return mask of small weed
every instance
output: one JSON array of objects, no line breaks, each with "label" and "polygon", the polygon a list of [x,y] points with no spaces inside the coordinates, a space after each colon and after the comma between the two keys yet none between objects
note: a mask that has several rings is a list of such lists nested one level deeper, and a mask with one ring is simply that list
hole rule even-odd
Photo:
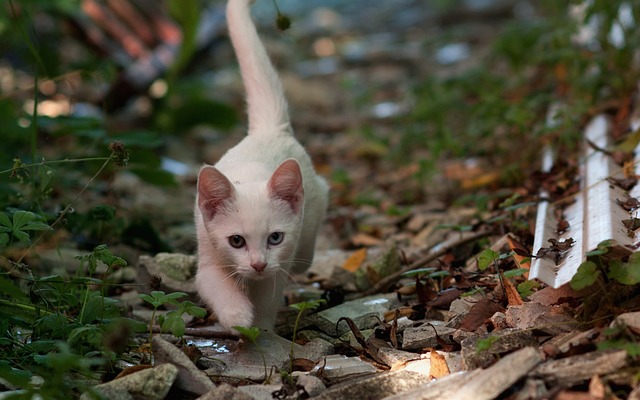
[{"label": "small weed", "polygon": [[185,313],[194,316],[202,318],[206,316],[206,310],[189,301],[178,301],[178,299],[188,296],[185,292],[175,292],[167,294],[163,291],[153,291],[149,294],[140,294],[139,297],[146,302],[152,305],[153,311],[149,324],[149,342],[152,343],[153,331],[153,327],[156,320],[156,313],[161,306],[172,305],[179,307],[175,310],[171,310],[164,316],[158,316],[158,324],[161,328],[161,332],[170,332],[176,337],[181,338],[184,334],[186,328],[185,323],[182,317]]},{"label": "small weed", "polygon": [[640,252],[631,253],[625,261],[618,256],[611,255],[610,251],[617,245],[613,240],[608,240],[600,243],[595,250],[587,253],[587,260],[581,264],[570,282],[571,287],[575,290],[581,290],[591,286],[600,280],[601,278],[610,281],[616,281],[624,285],[632,286],[640,283]]},{"label": "small weed", "polygon": [[253,344],[257,348],[261,355],[263,361],[264,371],[264,383],[267,384],[269,383],[271,377],[268,373],[268,370],[264,353],[264,351],[258,343],[258,338],[260,334],[260,328],[254,326],[248,328],[240,326],[233,326],[232,328],[234,329]]}]

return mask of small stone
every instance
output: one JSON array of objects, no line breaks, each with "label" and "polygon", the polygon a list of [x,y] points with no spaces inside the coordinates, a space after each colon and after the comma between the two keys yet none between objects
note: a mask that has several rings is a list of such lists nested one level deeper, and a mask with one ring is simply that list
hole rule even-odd
[{"label": "small stone", "polygon": [[301,358],[305,358],[316,362],[322,359],[323,357],[334,353],[335,349],[333,344],[327,341],[320,338],[315,338],[309,342],[304,345],[296,355],[296,357]]},{"label": "small stone", "polygon": [[617,326],[633,328],[636,331],[640,331],[640,312],[628,312],[630,313],[625,313],[617,316],[614,320],[610,325],[612,327],[617,327]]},{"label": "small stone", "polygon": [[[288,340],[268,331],[262,331],[258,337],[256,346],[252,343],[245,343],[232,352],[215,354],[215,358],[223,362],[210,369],[206,370],[207,375],[214,376],[223,375],[226,377],[249,380],[261,383],[269,374],[269,370],[273,368],[276,370],[288,370],[290,359],[291,342]],[[294,343],[294,358],[305,357],[304,347]],[[267,370],[265,371],[265,362]]]},{"label": "small stone", "polygon": [[347,317],[354,321],[357,327],[362,330],[374,327],[379,321],[383,319],[384,313],[394,307],[400,306],[395,293],[380,295],[374,295],[347,302],[312,315],[304,319],[301,323],[304,327],[315,325],[321,330],[330,335],[335,335],[339,336],[351,330],[346,322],[337,323],[340,318]]},{"label": "small stone", "polygon": [[263,384],[261,385],[250,385],[242,386],[238,387],[238,391],[246,395],[250,398],[254,400],[273,400],[273,393],[279,391],[282,387],[282,385]]},{"label": "small stone", "polygon": [[378,351],[377,355],[380,359],[382,361],[392,369],[390,370],[396,370],[401,368],[409,362],[412,361],[420,360],[421,356],[418,354],[404,351],[400,350],[390,347],[381,347]]},{"label": "small stone", "polygon": [[198,369],[195,365],[182,351],[172,344],[163,339],[159,335],[155,335],[152,340],[152,346],[154,359],[157,364],[170,363],[178,367],[178,376],[175,383],[177,388],[199,395],[207,393],[216,386],[207,375],[202,371]]},{"label": "small stone", "polygon": [[567,312],[565,308],[558,306],[547,306],[537,303],[528,302],[521,305],[513,306],[508,307],[505,313],[506,317],[506,323],[513,328],[517,328],[522,330],[535,328],[550,335],[556,335],[564,332],[568,332],[578,327],[579,323]]},{"label": "small stone", "polygon": [[197,398],[197,400],[253,400],[253,397],[241,391],[237,388],[227,383],[222,383],[207,393]]},{"label": "small stone", "polygon": [[303,387],[309,396],[309,397],[313,397],[318,395],[322,393],[326,388],[326,387],[322,380],[314,376],[306,374],[298,376],[297,380],[297,384]]},{"label": "small stone", "polygon": [[[451,337],[457,330],[456,329],[440,325],[437,326],[434,321],[430,326],[426,324],[418,327],[407,328],[404,330],[402,348],[404,350],[419,350],[424,348],[435,347],[439,345],[438,338],[448,343],[455,343]],[[437,320],[437,324],[441,324],[441,322]]]},{"label": "small stone", "polygon": [[504,313],[500,312],[496,312],[490,319],[491,322],[495,330],[497,330],[508,329],[509,327],[506,321],[506,316]]},{"label": "small stone", "polygon": [[538,346],[538,342],[530,331],[510,330],[497,331],[490,334],[480,335],[467,338],[461,342],[462,347],[461,352],[463,359],[465,369],[469,370],[488,366],[500,359],[502,355],[527,346]]},{"label": "small stone", "polygon": [[[117,393],[127,392],[134,398],[143,398],[147,400],[161,400],[165,398],[177,377],[178,373],[178,368],[171,364],[163,364],[158,366],[139,371],[115,380],[95,386],[94,390],[103,393]],[[86,392],[80,397],[87,400],[91,398]]]},{"label": "small stone", "polygon": [[149,276],[158,276],[162,277],[162,284],[173,291],[179,291],[187,293],[195,293],[193,281],[197,267],[197,259],[195,256],[176,253],[160,253],[153,257],[144,255],[139,257],[139,263],[144,269]]},{"label": "small stone", "polygon": [[316,375],[326,378],[334,378],[354,374],[373,373],[379,371],[373,365],[362,360],[358,357],[348,357],[344,355],[331,355],[324,358],[311,372]]}]

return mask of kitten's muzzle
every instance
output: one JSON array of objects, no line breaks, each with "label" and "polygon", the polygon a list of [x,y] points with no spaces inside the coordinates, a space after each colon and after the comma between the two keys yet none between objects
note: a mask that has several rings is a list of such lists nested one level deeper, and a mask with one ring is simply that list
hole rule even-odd
[{"label": "kitten's muzzle", "polygon": [[256,272],[261,273],[266,269],[267,265],[267,263],[265,262],[256,262],[250,264],[251,268],[253,268]]}]

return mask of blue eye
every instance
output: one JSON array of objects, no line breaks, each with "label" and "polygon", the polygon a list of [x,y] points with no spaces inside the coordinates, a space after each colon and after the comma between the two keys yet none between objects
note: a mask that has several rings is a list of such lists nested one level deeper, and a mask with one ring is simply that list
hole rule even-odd
[{"label": "blue eye", "polygon": [[245,244],[245,240],[242,236],[238,235],[233,235],[228,238],[228,241],[231,246],[238,249],[238,248],[242,248]]},{"label": "blue eye", "polygon": [[271,245],[278,245],[283,242],[284,237],[284,233],[280,232],[272,232],[268,239],[268,244]]}]

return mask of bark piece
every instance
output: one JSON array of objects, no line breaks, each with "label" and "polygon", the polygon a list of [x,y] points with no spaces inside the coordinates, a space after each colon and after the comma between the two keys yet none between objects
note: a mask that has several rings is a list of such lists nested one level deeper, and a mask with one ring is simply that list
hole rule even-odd
[{"label": "bark piece", "polygon": [[465,368],[469,370],[481,367],[487,367],[506,354],[527,346],[533,346],[537,347],[538,343],[530,331],[508,330],[503,330],[489,334],[470,337],[462,341],[461,355],[462,355]]},{"label": "bark piece", "polygon": [[532,347],[525,347],[503,358],[491,367],[478,373],[473,379],[462,387],[454,396],[446,397],[441,397],[441,399],[472,400],[488,400],[493,399],[520,379],[542,361],[542,356],[536,348]]},{"label": "bark piece", "polygon": [[565,308],[559,307],[545,306],[541,304],[528,302],[518,306],[510,306],[505,313],[507,324],[513,328],[524,329],[535,329],[551,335],[555,335],[573,330],[580,324],[570,315],[569,315]]},{"label": "bark piece", "polygon": [[406,328],[404,331],[402,349],[405,350],[419,350],[424,348],[435,347],[439,345],[438,341],[438,337],[448,343],[455,343],[450,337],[457,330],[455,329],[440,325],[426,324],[419,327]]},{"label": "bark piece", "polygon": [[376,374],[362,378],[347,381],[333,386],[320,395],[313,399],[318,400],[349,399],[366,399],[371,400],[382,399],[395,394],[401,393],[416,387],[429,381],[428,375],[414,372],[404,371],[395,371]]},{"label": "bark piece", "polygon": [[557,382],[565,385],[590,379],[594,375],[601,375],[615,372],[628,365],[626,350],[621,350],[595,352],[549,361],[537,367],[532,374],[548,381]]}]

